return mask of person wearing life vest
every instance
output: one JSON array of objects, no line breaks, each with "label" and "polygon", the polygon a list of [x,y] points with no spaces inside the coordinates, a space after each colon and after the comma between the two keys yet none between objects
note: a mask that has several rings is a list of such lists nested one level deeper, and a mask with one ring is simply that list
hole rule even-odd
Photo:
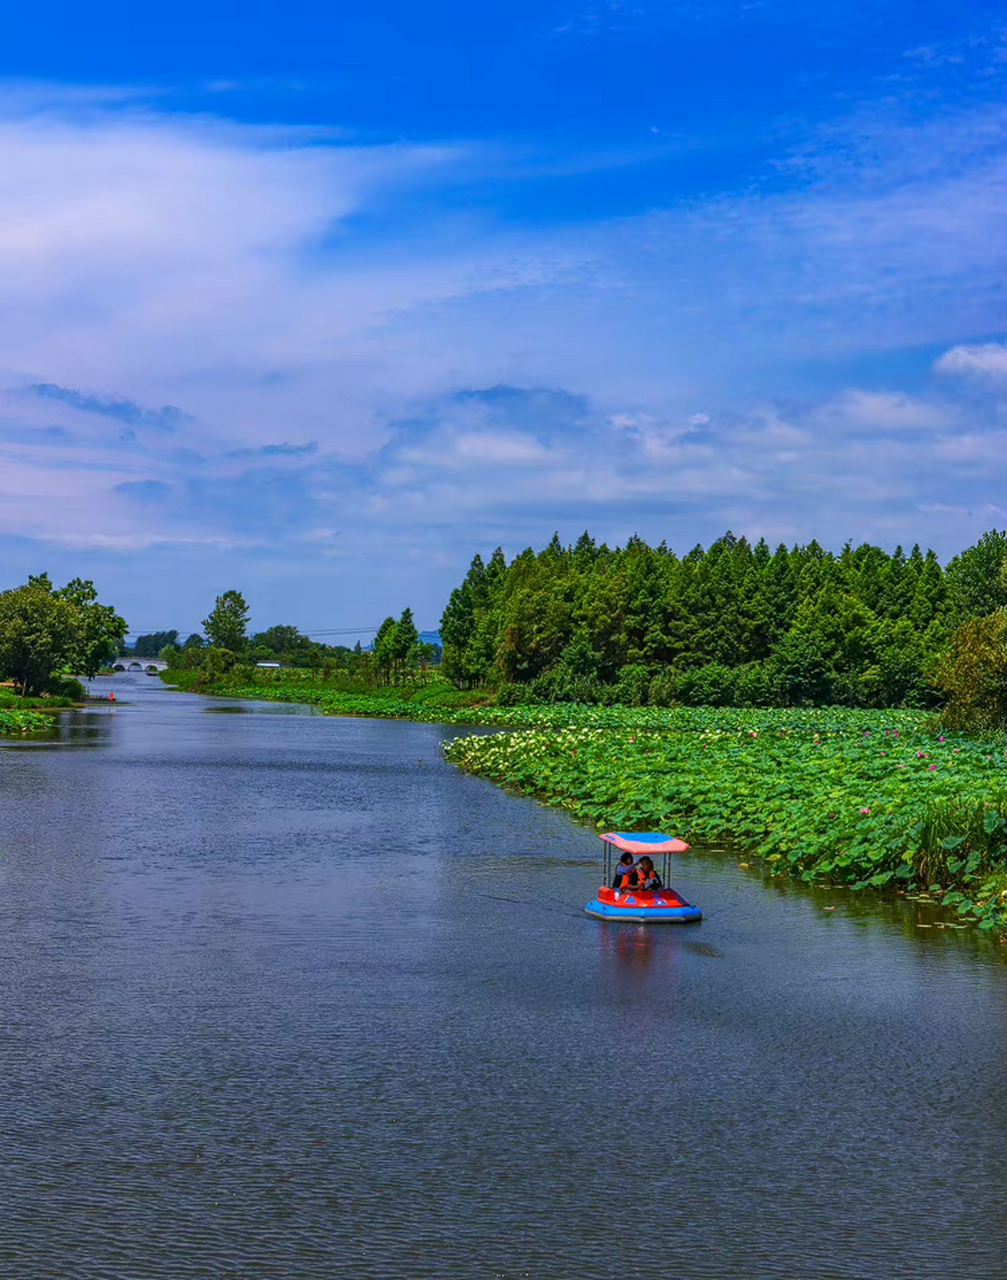
[{"label": "person wearing life vest", "polygon": [[616,868],[611,888],[618,891],[637,887],[639,880],[638,870],[634,863],[633,855],[627,852],[622,854]]},{"label": "person wearing life vest", "polygon": [[655,891],[663,888],[663,883],[656,871],[652,859],[644,854],[637,865],[637,869],[641,888],[648,891]]}]

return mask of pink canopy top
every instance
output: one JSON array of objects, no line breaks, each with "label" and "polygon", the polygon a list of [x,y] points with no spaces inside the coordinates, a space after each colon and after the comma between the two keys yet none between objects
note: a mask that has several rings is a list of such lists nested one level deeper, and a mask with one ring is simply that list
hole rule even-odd
[{"label": "pink canopy top", "polygon": [[630,833],[620,832],[602,834],[600,838],[622,851],[637,855],[660,853],[683,853],[689,850],[689,845],[683,841],[658,833]]}]

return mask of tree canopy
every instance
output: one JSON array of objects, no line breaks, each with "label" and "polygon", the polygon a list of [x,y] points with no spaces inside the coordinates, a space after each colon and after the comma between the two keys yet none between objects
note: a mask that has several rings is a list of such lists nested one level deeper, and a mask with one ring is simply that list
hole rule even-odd
[{"label": "tree canopy", "polygon": [[1007,582],[1002,576],[1007,534],[991,532],[943,568],[933,551],[887,552],[868,543],[832,554],[817,543],[772,548],[727,533],[706,549],[698,546],[680,558],[663,544],[653,548],[635,536],[614,550],[584,534],[572,547],[555,537],[543,551],[525,550],[508,563],[499,548],[486,563],[477,553],[463,582],[452,592],[441,622],[445,673],[461,687],[491,684],[513,699],[756,705],[826,703],[875,706],[926,706],[940,701],[931,681],[934,664],[958,626],[1007,602]]},{"label": "tree canopy", "polygon": [[100,604],[93,582],[73,578],[64,588],[55,589],[47,574],[29,578],[26,584],[0,593],[0,676],[13,680],[23,696],[43,693],[61,673],[92,676],[116,654],[127,630],[127,624],[111,606]]},{"label": "tree canopy", "polygon": [[949,700],[942,717],[951,728],[995,732],[1007,728],[1007,608],[1002,608],[990,614],[970,619],[956,630],[936,667],[935,678]]},{"label": "tree canopy", "polygon": [[211,645],[236,652],[244,648],[247,641],[247,627],[249,616],[249,610],[245,600],[241,593],[235,590],[229,590],[216,597],[215,605],[209,616],[202,624]]},{"label": "tree canopy", "polygon": [[162,649],[169,645],[173,645],[177,643],[179,633],[177,629],[156,632],[138,636],[132,648],[132,653],[137,657],[157,657]]},{"label": "tree canopy", "polygon": [[386,681],[394,682],[401,679],[409,668],[430,661],[434,653],[434,647],[421,641],[410,608],[405,608],[397,621],[391,615],[383,621],[376,634],[373,651],[377,667]]}]

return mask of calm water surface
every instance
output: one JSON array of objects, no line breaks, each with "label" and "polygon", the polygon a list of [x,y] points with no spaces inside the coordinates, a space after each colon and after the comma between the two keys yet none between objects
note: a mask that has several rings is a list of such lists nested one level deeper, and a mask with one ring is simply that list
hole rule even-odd
[{"label": "calm water surface", "polygon": [[0,1273],[21,1280],[403,1278],[814,1280],[1003,1280],[1007,1273],[1007,948],[969,933],[917,929],[915,909],[769,886],[724,855],[681,859],[677,882],[707,913],[700,927],[660,930],[599,924],[580,912],[598,882],[598,841],[561,815],[458,774],[439,759],[437,726],[325,718],[260,704],[222,704],[174,693],[148,677],[116,678],[117,703],[67,717],[59,743],[0,749]]}]

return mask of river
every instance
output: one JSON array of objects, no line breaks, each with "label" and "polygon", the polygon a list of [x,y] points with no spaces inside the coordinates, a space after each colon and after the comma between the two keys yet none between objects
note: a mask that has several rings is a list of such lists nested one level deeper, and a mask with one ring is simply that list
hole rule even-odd
[{"label": "river", "polygon": [[724,853],[678,860],[676,884],[707,913],[701,926],[660,929],[599,924],[581,912],[599,880],[600,842],[561,814],[458,773],[438,757],[438,726],[322,717],[305,709],[214,701],[173,692],[151,677],[94,682],[117,700],[64,716],[56,743],[9,744],[0,749],[0,1099],[0,1274],[21,1280],[357,1280],[523,1280],[931,1280],[1003,1280],[1007,1273],[1007,947],[971,932],[916,928],[917,908],[771,885]]}]

